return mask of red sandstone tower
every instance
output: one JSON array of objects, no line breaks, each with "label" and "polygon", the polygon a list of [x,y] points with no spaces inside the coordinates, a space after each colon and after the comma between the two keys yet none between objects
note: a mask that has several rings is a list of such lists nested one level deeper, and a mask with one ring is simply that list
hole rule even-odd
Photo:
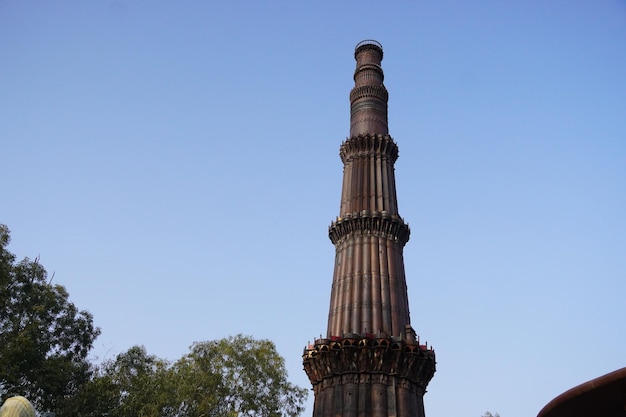
[{"label": "red sandstone tower", "polygon": [[410,323],[408,300],[403,258],[403,249],[409,238],[409,227],[398,214],[394,168],[398,153],[398,147],[388,133],[387,111],[388,93],[383,83],[384,75],[380,64],[383,57],[382,47],[377,41],[367,40],[358,43],[355,50],[356,68],[354,75],[355,86],[350,93],[351,113],[350,136],[340,147],[340,156],[344,165],[342,193],[339,216],[329,227],[329,236],[336,249],[336,254],[326,337],[316,340],[304,350],[303,359],[304,368],[313,386],[315,398],[313,417],[424,417],[423,395],[435,371],[435,355],[433,349],[420,344]]}]

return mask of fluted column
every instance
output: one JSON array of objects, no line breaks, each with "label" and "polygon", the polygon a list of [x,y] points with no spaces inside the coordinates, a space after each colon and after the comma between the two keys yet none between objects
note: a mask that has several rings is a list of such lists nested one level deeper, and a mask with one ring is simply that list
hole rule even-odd
[{"label": "fluted column", "polygon": [[339,215],[329,228],[329,237],[336,249],[328,319],[327,336],[306,347],[303,356],[304,368],[313,386],[315,397],[314,417],[424,417],[423,394],[435,371],[435,355],[433,349],[420,343],[410,323],[409,304],[402,251],[410,236],[409,227],[399,215],[395,184],[394,164],[398,157],[398,148],[388,132],[387,111],[388,94],[383,82],[384,76],[381,64],[383,52],[379,42],[367,40],[358,44],[355,50],[356,68],[354,75],[355,86],[350,93],[350,137],[340,145],[340,157],[344,165]]},{"label": "fluted column", "polygon": [[403,264],[402,250],[409,236],[409,228],[399,217],[377,212],[358,212],[338,220],[331,225],[329,233],[331,241],[335,244],[336,250],[335,270],[333,280],[327,332],[328,336],[340,336],[346,333],[362,334],[367,333],[386,334],[390,336],[401,336],[406,326],[410,324],[408,304],[408,297]]},{"label": "fluted column", "polygon": [[394,164],[398,157],[398,148],[389,134],[360,134],[344,141],[340,148],[340,156],[344,166],[344,171],[340,212],[340,218],[345,215],[364,210],[375,212],[385,212],[398,215],[397,199],[395,189],[395,177]]}]

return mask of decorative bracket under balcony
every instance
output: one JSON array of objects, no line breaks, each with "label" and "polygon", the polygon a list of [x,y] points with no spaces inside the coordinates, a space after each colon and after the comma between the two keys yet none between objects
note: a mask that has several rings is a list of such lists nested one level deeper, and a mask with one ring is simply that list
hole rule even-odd
[{"label": "decorative bracket under balcony", "polygon": [[397,215],[390,215],[386,212],[371,212],[367,209],[357,213],[348,214],[335,220],[329,228],[329,237],[333,244],[335,245],[343,239],[349,236],[357,234],[370,234],[400,242],[403,247],[408,242],[410,234],[409,226]]}]

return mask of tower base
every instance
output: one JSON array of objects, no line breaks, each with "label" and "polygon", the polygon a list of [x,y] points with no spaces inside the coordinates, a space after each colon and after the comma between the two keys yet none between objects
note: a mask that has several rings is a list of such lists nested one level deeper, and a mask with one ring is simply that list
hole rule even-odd
[{"label": "tower base", "polygon": [[304,368],[313,386],[315,397],[313,417],[424,417],[423,397],[428,383],[435,373],[435,352],[424,345],[391,338],[378,338],[356,335],[349,335],[340,338],[319,339],[305,349],[303,356]]}]

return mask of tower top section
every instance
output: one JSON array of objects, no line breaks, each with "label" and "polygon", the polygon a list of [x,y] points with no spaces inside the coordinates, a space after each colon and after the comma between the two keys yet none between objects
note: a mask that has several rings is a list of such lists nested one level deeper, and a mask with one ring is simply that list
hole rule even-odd
[{"label": "tower top section", "polygon": [[382,62],[383,52],[382,46],[378,41],[369,39],[361,41],[356,45],[355,50],[355,60],[357,57],[358,52],[359,54],[360,49],[365,49],[367,48],[377,50],[379,51],[380,55],[379,64],[381,60]]},{"label": "tower top section", "polygon": [[356,67],[354,75],[355,87],[350,91],[351,114],[350,137],[366,134],[388,134],[388,124],[387,111],[388,93],[383,83],[384,75],[381,65],[383,54],[382,44],[374,40],[363,40],[356,45],[355,52]]}]

